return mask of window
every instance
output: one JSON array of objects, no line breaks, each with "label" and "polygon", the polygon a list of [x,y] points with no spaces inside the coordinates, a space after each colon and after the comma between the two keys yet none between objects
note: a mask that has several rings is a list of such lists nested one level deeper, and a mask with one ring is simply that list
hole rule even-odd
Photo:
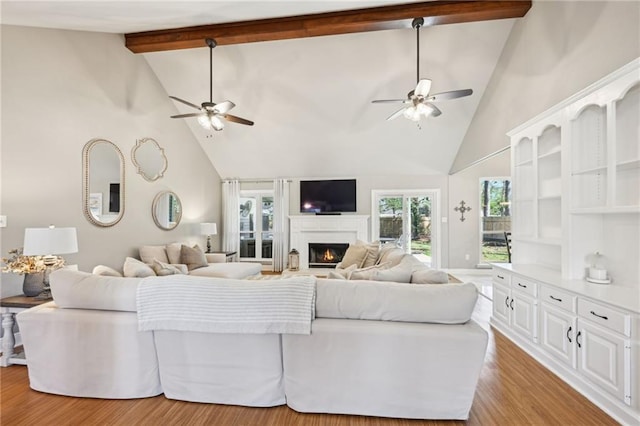
[{"label": "window", "polygon": [[438,192],[434,190],[401,190],[397,191],[372,191],[373,208],[372,235],[373,240],[379,239],[382,243],[393,242],[404,248],[407,253],[411,253],[424,263],[432,267],[438,267],[439,261],[439,255],[437,234],[439,219],[437,213],[436,204],[438,197]]},{"label": "window", "polygon": [[273,191],[240,191],[239,220],[240,256],[241,260],[272,260],[273,232]]},{"label": "window", "polygon": [[511,194],[511,185],[510,178],[480,178],[480,253],[480,264],[495,263],[505,263],[509,262],[509,258],[505,238],[505,232],[511,232],[511,218],[510,214]]}]

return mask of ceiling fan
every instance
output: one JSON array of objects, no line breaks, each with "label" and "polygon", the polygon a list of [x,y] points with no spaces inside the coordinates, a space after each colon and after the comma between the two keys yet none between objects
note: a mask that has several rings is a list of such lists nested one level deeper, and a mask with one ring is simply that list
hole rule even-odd
[{"label": "ceiling fan", "polygon": [[174,100],[201,111],[196,113],[190,113],[171,116],[171,118],[182,118],[197,117],[200,125],[206,129],[212,129],[218,131],[222,130],[224,127],[223,119],[232,122],[252,126],[255,122],[242,118],[227,113],[236,105],[228,100],[217,104],[212,102],[213,84],[213,60],[212,53],[213,49],[217,44],[214,39],[206,38],[206,43],[210,49],[210,98],[208,102],[204,102],[199,106],[174,96],[168,96]]},{"label": "ceiling fan", "polygon": [[472,89],[467,89],[450,91],[434,94],[430,94],[432,81],[429,79],[420,79],[420,74],[419,67],[420,61],[419,30],[424,24],[424,18],[415,18],[412,22],[412,27],[416,29],[417,51],[417,67],[416,77],[417,83],[416,88],[409,92],[406,99],[375,100],[371,103],[403,103],[408,105],[397,111],[386,119],[391,120],[403,115],[404,117],[413,121],[419,121],[422,116],[429,117],[437,117],[443,113],[431,102],[435,102],[459,98],[473,94]]}]

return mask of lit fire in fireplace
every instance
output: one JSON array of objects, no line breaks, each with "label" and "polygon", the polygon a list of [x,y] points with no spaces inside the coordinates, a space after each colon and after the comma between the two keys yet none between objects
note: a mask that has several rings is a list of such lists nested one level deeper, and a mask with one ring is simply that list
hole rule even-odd
[{"label": "lit fire in fireplace", "polygon": [[323,260],[325,262],[330,262],[334,260],[335,258],[330,249],[326,249],[325,253],[324,251]]}]

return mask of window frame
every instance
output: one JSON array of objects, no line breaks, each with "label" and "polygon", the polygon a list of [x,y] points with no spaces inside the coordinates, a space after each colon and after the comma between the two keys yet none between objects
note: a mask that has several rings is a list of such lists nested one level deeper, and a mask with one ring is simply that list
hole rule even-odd
[{"label": "window frame", "polygon": [[[258,220],[256,217],[256,228],[252,231],[242,231],[238,228],[238,239],[239,243],[238,259],[241,261],[256,261],[265,264],[273,264],[273,258],[262,258],[262,244],[263,240],[262,236],[264,232],[269,232],[273,233],[273,230],[264,231],[262,228],[262,214]],[[270,197],[274,200],[274,190],[270,189],[248,189],[239,191],[239,199],[248,198],[254,198],[256,201],[256,211],[258,211],[258,206],[260,206],[260,212],[262,207],[264,197]],[[251,233],[255,235],[255,247],[256,257],[240,257],[240,250],[242,242],[241,238],[243,234],[251,234]],[[239,207],[237,213],[240,221],[240,211]]]},{"label": "window frame", "polygon": [[[513,180],[511,176],[484,176],[479,178],[478,183],[477,199],[478,213],[478,234],[479,238],[478,245],[478,261],[477,268],[490,268],[490,262],[486,261],[483,259],[483,246],[484,236],[490,234],[494,235],[503,233],[505,231],[484,231],[482,210],[482,197],[481,193],[482,183],[485,181],[493,181],[498,180],[505,181],[509,181],[511,186],[511,190],[509,194],[509,202],[511,202],[513,190]],[[491,262],[492,263],[508,263],[508,260],[504,262]],[[512,222],[512,215],[503,217],[509,217]]]}]

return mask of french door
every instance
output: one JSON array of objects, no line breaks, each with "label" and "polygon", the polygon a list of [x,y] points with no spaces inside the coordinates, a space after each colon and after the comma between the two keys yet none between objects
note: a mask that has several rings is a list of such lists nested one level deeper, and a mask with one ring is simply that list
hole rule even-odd
[{"label": "french door", "polygon": [[241,191],[240,195],[239,218],[240,260],[253,260],[264,261],[272,259],[273,237],[273,191]]},{"label": "french door", "polygon": [[393,191],[381,190],[373,190],[372,195],[372,240],[379,240],[383,243],[393,242],[429,266],[436,268],[440,266],[439,217],[439,190],[397,190]]}]

